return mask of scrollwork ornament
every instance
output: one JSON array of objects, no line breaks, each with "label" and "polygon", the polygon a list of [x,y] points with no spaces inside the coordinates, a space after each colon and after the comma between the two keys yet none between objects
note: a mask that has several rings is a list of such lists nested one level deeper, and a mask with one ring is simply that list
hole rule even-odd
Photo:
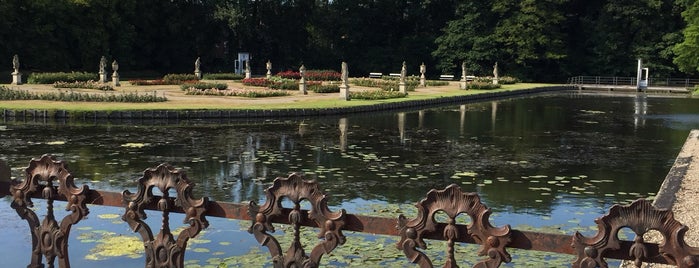
[{"label": "scrollwork ornament", "polygon": [[[304,180],[299,174],[291,174],[287,178],[279,177],[274,180],[273,185],[265,190],[266,200],[262,207],[253,202],[249,202],[248,213],[253,220],[251,226],[248,231],[253,234],[258,242],[263,246],[267,247],[273,260],[275,267],[317,267],[323,255],[329,253],[339,245],[345,244],[346,237],[341,232],[345,224],[346,211],[331,212],[327,205],[327,199],[316,182]],[[284,198],[289,199],[294,205],[287,219],[292,226],[294,238],[286,252],[282,255],[281,247],[277,239],[268,233],[275,231],[271,221],[284,216],[281,200]],[[312,248],[310,255],[306,255],[299,236],[301,223],[306,221],[305,217],[315,222],[319,229],[317,237],[322,240]],[[300,203],[303,199],[311,202],[311,210],[306,214],[300,208]]]},{"label": "scrollwork ornament", "polygon": [[[185,173],[167,164],[162,164],[157,167],[146,169],[143,176],[138,181],[138,190],[135,194],[125,190],[122,195],[127,208],[121,219],[127,222],[133,231],[139,233],[144,243],[146,258],[146,267],[184,267],[184,253],[186,249],[188,240],[198,235],[203,229],[207,228],[209,224],[205,217],[208,201],[206,197],[196,200],[192,196],[193,183],[189,181]],[[157,199],[156,207],[162,212],[162,220],[160,232],[154,237],[150,227],[143,221],[147,217],[144,209],[148,204]],[[169,213],[176,207],[181,208],[185,214],[184,223],[190,225],[179,233],[176,240],[170,230],[169,221]],[[173,204],[168,192],[171,189],[175,189],[177,194]],[[162,197],[154,196],[152,191],[155,187],[162,193]]]},{"label": "scrollwork ornament", "polygon": [[[89,212],[85,200],[89,188],[85,185],[80,188],[74,185],[74,177],[68,170],[66,164],[62,161],[56,160],[52,155],[44,155],[38,159],[32,159],[25,171],[25,179],[21,182],[13,181],[11,185],[11,191],[13,198],[11,205],[16,211],[20,217],[28,222],[32,238],[32,251],[31,264],[27,267],[43,267],[42,256],[46,259],[49,267],[53,267],[54,260],[58,257],[59,267],[70,267],[68,251],[68,238],[70,234],[71,227],[83,219]],[[33,205],[30,196],[40,190],[43,198],[47,199],[47,210],[45,218],[40,222],[36,213],[31,209]],[[72,212],[58,222],[54,217],[53,202],[61,197],[68,201],[65,210]],[[54,186],[55,181],[58,185]]]},{"label": "scrollwork ornament", "polygon": [[618,232],[623,228],[628,227],[637,235],[629,251],[629,255],[634,259],[634,264],[639,268],[643,261],[654,256],[648,256],[649,251],[643,241],[643,236],[647,231],[656,230],[663,236],[663,241],[659,246],[660,255],[669,263],[681,267],[697,267],[696,259],[699,254],[699,248],[690,247],[685,243],[684,236],[688,228],[675,219],[671,210],[655,208],[649,200],[640,199],[626,206],[616,205],[612,206],[607,214],[595,220],[598,227],[598,233],[593,237],[586,237],[578,232],[574,233],[572,245],[577,256],[571,267],[608,267],[604,257],[606,251],[619,249],[621,243],[618,237]]},{"label": "scrollwork ornament", "polygon": [[454,245],[461,235],[455,220],[458,215],[464,213],[470,216],[472,223],[466,227],[468,233],[477,243],[481,245],[478,251],[479,256],[488,256],[473,267],[497,267],[503,262],[511,262],[511,257],[504,247],[511,241],[510,226],[496,227],[489,223],[490,210],[480,200],[479,196],[474,193],[463,193],[457,185],[453,184],[442,190],[434,190],[429,191],[426,198],[417,203],[418,213],[416,218],[409,220],[403,215],[399,216],[397,227],[402,239],[397,243],[397,248],[402,250],[406,256],[411,262],[416,263],[421,267],[433,267],[432,262],[425,254],[415,248],[426,249],[426,244],[423,239],[426,235],[436,232],[438,224],[435,219],[434,214],[440,211],[447,213],[448,221],[441,234],[447,242],[447,250],[445,267],[458,267],[454,254]]}]

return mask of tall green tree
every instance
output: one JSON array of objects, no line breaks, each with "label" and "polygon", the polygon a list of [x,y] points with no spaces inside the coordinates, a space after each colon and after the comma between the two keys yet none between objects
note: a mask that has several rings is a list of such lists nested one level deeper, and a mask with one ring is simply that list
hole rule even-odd
[{"label": "tall green tree", "polygon": [[676,56],[673,61],[681,71],[688,73],[695,74],[699,71],[699,1],[691,0],[683,0],[677,2],[686,9],[682,14],[682,16],[687,25],[682,32],[683,37],[683,41],[676,44],[673,49]]}]

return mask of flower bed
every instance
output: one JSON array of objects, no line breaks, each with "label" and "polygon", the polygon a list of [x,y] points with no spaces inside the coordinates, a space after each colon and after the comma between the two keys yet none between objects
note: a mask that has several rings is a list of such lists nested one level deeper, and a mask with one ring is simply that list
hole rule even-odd
[{"label": "flower bed", "polygon": [[207,89],[203,90],[193,89],[185,89],[185,95],[200,95],[223,96],[232,96],[253,98],[272,97],[285,96],[289,96],[291,93],[284,91],[280,90],[258,89],[233,89],[225,90]]},{"label": "flower bed", "polygon": [[52,84],[58,82],[65,82],[88,81],[97,79],[97,74],[84,72],[72,72],[68,73],[64,72],[56,72],[54,73],[34,73],[30,74],[28,78],[27,83],[32,84]]},{"label": "flower bed", "polygon": [[55,101],[78,102],[123,102],[134,103],[157,102],[162,102],[167,101],[168,98],[156,96],[155,93],[151,94],[140,94],[136,93],[118,94],[98,94],[76,93],[71,91],[67,92],[63,91],[46,93],[36,93],[23,90],[14,90],[0,85],[0,100],[40,100]]},{"label": "flower bed", "polygon": [[407,94],[396,91],[374,90],[370,90],[368,91],[354,91],[350,92],[350,98],[353,99],[376,100],[383,99],[399,98],[407,97]]},{"label": "flower bed", "polygon": [[100,83],[91,80],[89,81],[64,82],[55,82],[53,85],[54,88],[77,88],[96,89],[104,91],[113,91],[114,89],[111,85],[104,83]]},{"label": "flower bed", "polygon": [[[306,79],[312,81],[339,81],[341,78],[341,74],[336,71],[332,70],[307,70],[305,74]],[[289,79],[293,79],[297,80],[300,79],[300,72],[296,71],[287,70],[282,72],[277,73],[276,76],[283,78]]]},{"label": "flower bed", "polygon": [[203,79],[210,80],[240,80],[244,79],[245,76],[243,74],[229,73],[208,73],[210,74],[205,74],[203,75]]},{"label": "flower bed", "polygon": [[221,90],[225,90],[228,88],[227,84],[221,83],[212,83],[200,82],[197,82],[193,83],[185,83],[180,86],[182,90],[192,89],[203,90],[212,89]]}]

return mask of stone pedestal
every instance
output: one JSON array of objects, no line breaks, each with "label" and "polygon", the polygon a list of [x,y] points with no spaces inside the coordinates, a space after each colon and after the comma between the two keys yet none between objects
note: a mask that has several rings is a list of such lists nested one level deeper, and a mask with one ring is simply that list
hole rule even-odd
[{"label": "stone pedestal", "polygon": [[251,77],[251,72],[248,70],[246,70],[245,74],[245,78],[248,79],[252,78]]},{"label": "stone pedestal", "polygon": [[201,80],[202,78],[202,73],[199,71],[195,71],[195,73],[194,73],[198,80]]},{"label": "stone pedestal", "polygon": [[15,85],[19,85],[23,84],[22,79],[22,74],[18,72],[14,72],[10,75],[12,75],[12,84]]},{"label": "stone pedestal", "polygon": [[406,83],[404,82],[400,82],[399,85],[399,92],[404,94],[408,94],[407,93]]},{"label": "stone pedestal", "polygon": [[266,78],[269,79],[271,79],[271,72],[269,69],[266,74]]},{"label": "stone pedestal", "polygon": [[340,98],[341,100],[345,100],[349,101],[350,99],[350,95],[349,86],[345,84],[339,86],[340,90]]},{"label": "stone pedestal", "polygon": [[467,81],[463,79],[461,79],[459,85],[460,85],[460,89],[464,90],[467,89]]},{"label": "stone pedestal", "polygon": [[116,72],[115,71],[112,75],[112,81],[113,85],[117,87],[120,86],[119,74]]},{"label": "stone pedestal", "polygon": [[304,95],[307,95],[307,87],[304,76],[303,78],[302,76],[301,79],[299,81],[299,92]]},{"label": "stone pedestal", "polygon": [[106,73],[102,72],[100,72],[99,75],[99,83],[107,83],[107,77]]},{"label": "stone pedestal", "polygon": [[498,85],[499,83],[498,78],[494,78],[492,81],[492,82],[494,85]]},{"label": "stone pedestal", "polygon": [[420,79],[420,84],[418,84],[422,87],[426,87],[426,79],[424,74],[421,74]]}]

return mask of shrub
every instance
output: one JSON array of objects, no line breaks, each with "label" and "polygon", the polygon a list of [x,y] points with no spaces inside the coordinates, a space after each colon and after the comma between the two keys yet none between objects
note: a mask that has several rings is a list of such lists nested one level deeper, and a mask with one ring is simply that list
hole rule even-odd
[{"label": "shrub", "polygon": [[518,78],[507,76],[502,76],[504,77],[499,77],[499,83],[502,84],[513,84],[518,83],[520,82]]},{"label": "shrub", "polygon": [[475,81],[468,84],[467,85],[467,89],[481,89],[485,90],[490,89],[494,89],[501,88],[501,85],[499,84],[493,84],[490,82],[477,82]]},{"label": "shrub", "polygon": [[[366,78],[359,78],[350,80],[350,84],[351,83],[358,86],[373,87],[377,87],[382,89],[386,91],[395,91],[399,90],[399,86],[400,82],[397,80],[390,80],[392,79],[385,80],[381,79],[381,80]],[[405,84],[407,91],[414,91],[419,84],[419,81],[413,80],[406,80]]]},{"label": "shrub", "polygon": [[158,80],[131,80],[128,82],[132,85],[141,85],[145,86],[150,85],[169,85],[164,80],[160,79]]},{"label": "shrub", "polygon": [[137,102],[141,103],[148,102],[162,102],[167,101],[168,98],[156,96],[154,91],[152,94],[140,94],[136,93],[118,94],[98,94],[76,93],[71,91],[67,92],[63,91],[46,93],[35,93],[23,90],[13,90],[3,86],[0,86],[0,100],[45,100],[49,101],[84,102],[127,102],[132,103]]},{"label": "shrub", "polygon": [[272,89],[291,90],[299,89],[298,88],[298,81],[296,80],[281,77],[277,76],[274,76],[267,80],[267,82],[266,86]]},{"label": "shrub", "polygon": [[336,84],[314,84],[308,86],[308,89],[316,93],[336,93],[340,92],[340,87]]},{"label": "shrub", "polygon": [[164,76],[162,80],[167,83],[170,84],[181,84],[188,81],[198,81],[197,77],[193,74],[168,74]]},{"label": "shrub", "polygon": [[210,89],[225,90],[228,88],[227,84],[221,83],[211,83],[201,82],[198,82],[194,83],[187,83],[183,84],[180,86],[182,90],[193,89],[203,90]]},{"label": "shrub", "polygon": [[310,70],[306,71],[306,77],[308,80],[317,81],[340,81],[341,79],[341,73],[338,72],[333,70]]},{"label": "shrub", "polygon": [[211,89],[201,90],[191,89],[187,89],[185,92],[186,95],[203,95],[226,96],[235,96],[253,98],[270,97],[287,96],[291,94],[285,91],[264,89],[241,89],[219,90]]},{"label": "shrub", "polygon": [[448,81],[430,80],[426,80],[426,86],[444,86],[449,85],[449,83]]},{"label": "shrub", "polygon": [[246,78],[241,81],[244,85],[248,86],[265,87],[267,86],[267,79],[265,78]]},{"label": "shrub", "polygon": [[104,83],[99,83],[91,80],[84,82],[80,81],[72,82],[55,82],[53,85],[54,88],[77,88],[96,89],[104,91],[112,91],[114,90],[112,86],[108,84]]},{"label": "shrub", "polygon": [[296,79],[296,80],[300,79],[300,73],[296,71],[287,70],[287,71],[280,72],[276,74],[276,76],[287,79]]},{"label": "shrub", "polygon": [[210,80],[241,80],[245,78],[246,77],[242,74],[230,73],[212,73],[208,74],[203,74],[203,79]]},{"label": "shrub", "polygon": [[407,96],[407,94],[396,91],[374,90],[367,91],[354,91],[350,92],[350,98],[353,99],[378,100],[381,99],[402,98]]},{"label": "shrub", "polygon": [[97,80],[97,74],[84,72],[72,72],[68,73],[64,72],[56,72],[54,73],[34,73],[30,74],[28,78],[27,83],[32,84],[52,84],[58,82],[67,82],[84,81]]}]

